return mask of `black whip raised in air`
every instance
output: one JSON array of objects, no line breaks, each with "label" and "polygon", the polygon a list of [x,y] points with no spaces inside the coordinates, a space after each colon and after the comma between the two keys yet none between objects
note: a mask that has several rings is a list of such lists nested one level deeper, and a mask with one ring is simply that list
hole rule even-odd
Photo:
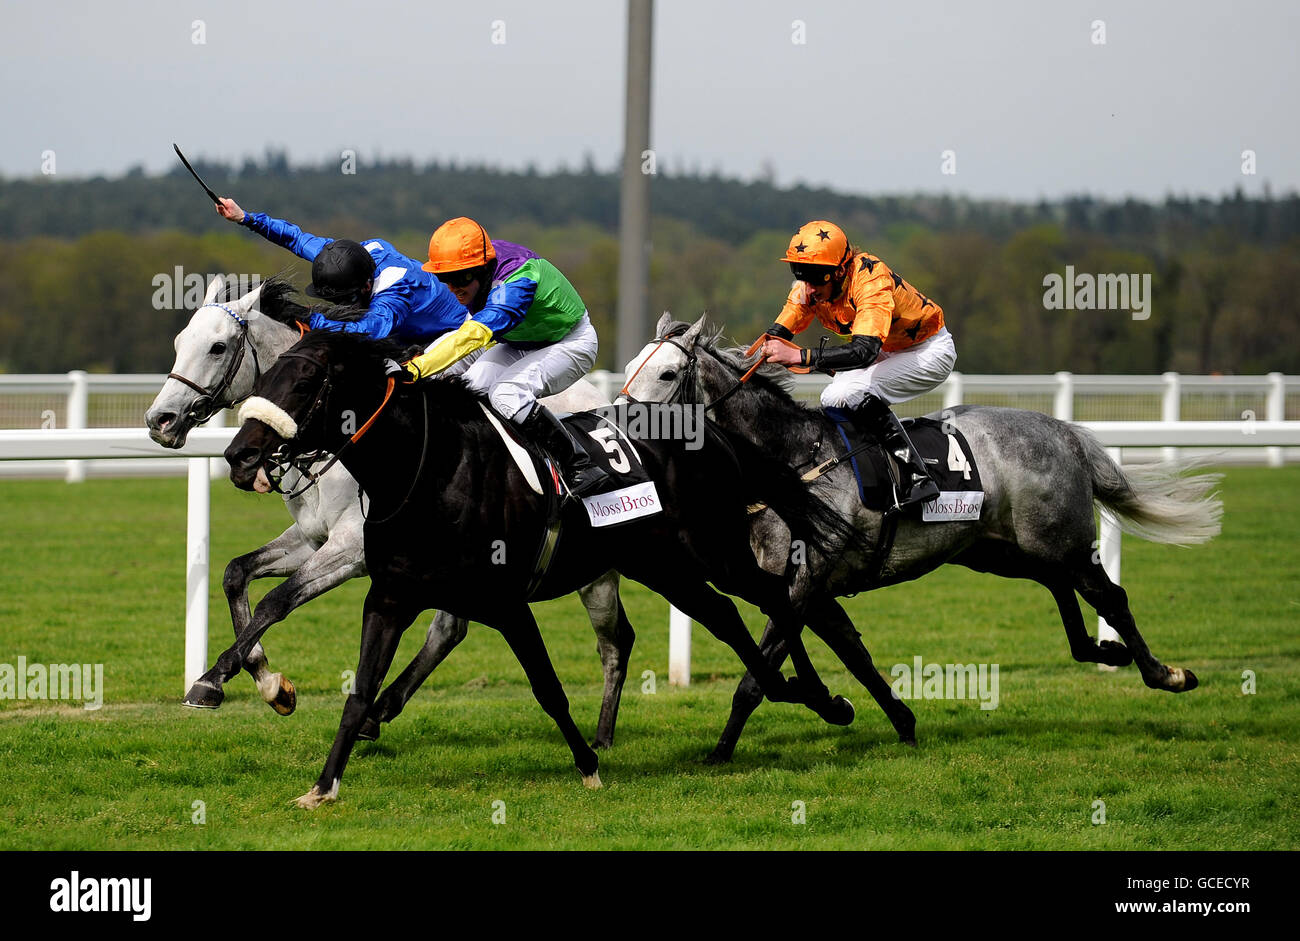
[{"label": "black whip raised in air", "polygon": [[202,179],[196,172],[178,146],[174,142],[173,146],[177,155],[185,167],[200,185],[209,197],[215,203],[219,203],[220,199],[216,194]]}]

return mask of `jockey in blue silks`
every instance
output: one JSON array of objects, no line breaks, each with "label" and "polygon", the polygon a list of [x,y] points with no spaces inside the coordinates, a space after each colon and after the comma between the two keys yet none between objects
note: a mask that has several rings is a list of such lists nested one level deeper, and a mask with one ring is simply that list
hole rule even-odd
[{"label": "jockey in blue silks", "polygon": [[430,262],[424,265],[402,254],[381,238],[358,243],[343,239],[329,240],[306,233],[293,223],[242,210],[232,199],[223,198],[215,205],[219,214],[312,262],[311,296],[366,309],[356,320],[337,321],[313,312],[309,326],[429,345],[425,352],[405,368],[416,380],[439,373],[462,374],[469,387],[486,394],[493,407],[561,460],[570,492],[579,496],[596,491],[609,479],[556,417],[536,399],[558,394],[593,368],[599,343],[582,300],[557,268],[524,247],[500,241],[501,256],[480,225],[462,217],[441,226],[430,241]]},{"label": "jockey in blue silks", "polygon": [[240,224],[312,263],[312,282],[305,293],[333,303],[364,307],[366,312],[354,321],[335,321],[313,312],[310,322],[311,328],[340,330],[423,345],[449,331],[458,330],[469,314],[446,285],[422,270],[421,263],[398,252],[388,241],[376,238],[359,243],[345,239],[332,240],[307,233],[293,223],[260,213],[245,213],[233,199],[222,198],[216,209],[224,218]]}]

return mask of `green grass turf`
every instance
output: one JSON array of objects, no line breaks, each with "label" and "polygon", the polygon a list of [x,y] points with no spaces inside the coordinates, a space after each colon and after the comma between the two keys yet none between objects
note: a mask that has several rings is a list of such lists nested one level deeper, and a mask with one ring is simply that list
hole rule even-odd
[{"label": "green grass turf", "polygon": [[[1229,470],[1223,485],[1226,530],[1209,545],[1186,550],[1125,539],[1122,576],[1139,625],[1157,657],[1196,670],[1203,686],[1181,696],[1147,690],[1132,667],[1111,674],[1071,661],[1053,602],[1044,588],[949,567],[918,581],[845,601],[882,671],[912,660],[1000,664],[1000,706],[982,711],[976,701],[915,701],[920,748],[902,747],[870,698],[815,639],[809,650],[831,689],[855,699],[859,718],[848,728],[830,727],[797,706],[765,704],[753,718],[731,765],[717,768],[700,763],[722,727],[741,668],[731,653],[696,628],[692,687],[667,686],[667,604],[639,586],[625,582],[624,602],[639,633],[614,749],[602,755],[603,791],[585,791],[558,732],[537,704],[501,636],[478,624],[377,744],[360,744],[346,772],[339,802],[310,813],[289,805],[318,775],[340,717],[344,671],[355,669],[364,581],[350,583],[302,608],[266,636],[269,660],[298,684],[299,711],[282,719],[262,703],[246,674],[231,682],[219,712],[182,708],[185,481],[0,482],[0,663],[104,663],[105,705],[94,713],[70,703],[0,701],[0,848],[66,849],[425,848],[1263,849],[1297,847],[1300,575],[1295,539],[1300,468]],[[215,485],[213,495],[210,663],[230,636],[219,573],[225,560],[272,537],[288,523],[280,502]],[[535,606],[579,727],[592,734],[599,706],[600,674],[590,627],[574,597]],[[422,642],[426,616],[404,638],[393,675]],[[1242,693],[1242,671],[1255,671],[1257,693]],[[655,694],[642,692],[644,670],[658,673]],[[1096,800],[1106,802],[1106,824],[1092,824]],[[206,823],[193,824],[194,801],[204,801]],[[753,631],[761,627],[757,611],[741,606]],[[806,823],[792,823],[795,801],[803,801]],[[504,802],[505,824],[492,823],[496,801]]]}]

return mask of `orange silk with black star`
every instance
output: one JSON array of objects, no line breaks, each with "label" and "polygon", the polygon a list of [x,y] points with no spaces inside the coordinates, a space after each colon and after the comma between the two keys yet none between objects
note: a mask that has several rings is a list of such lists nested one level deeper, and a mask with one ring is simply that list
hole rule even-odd
[{"label": "orange silk with black star", "polygon": [[943,310],[899,276],[877,257],[865,252],[854,254],[845,289],[831,301],[818,303],[811,300],[811,286],[804,282],[796,281],[776,322],[797,334],[808,328],[815,319],[839,336],[873,336],[882,340],[883,350],[890,352],[906,349],[926,340],[944,326]]}]

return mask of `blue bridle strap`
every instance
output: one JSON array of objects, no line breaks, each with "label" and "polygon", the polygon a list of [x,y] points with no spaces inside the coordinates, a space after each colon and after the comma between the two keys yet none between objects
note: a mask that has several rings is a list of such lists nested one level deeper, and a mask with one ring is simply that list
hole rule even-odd
[{"label": "blue bridle strap", "polygon": [[206,307],[214,307],[225,311],[241,328],[248,329],[248,321],[235,314],[232,310],[224,305],[215,303],[202,304],[199,309]]}]

